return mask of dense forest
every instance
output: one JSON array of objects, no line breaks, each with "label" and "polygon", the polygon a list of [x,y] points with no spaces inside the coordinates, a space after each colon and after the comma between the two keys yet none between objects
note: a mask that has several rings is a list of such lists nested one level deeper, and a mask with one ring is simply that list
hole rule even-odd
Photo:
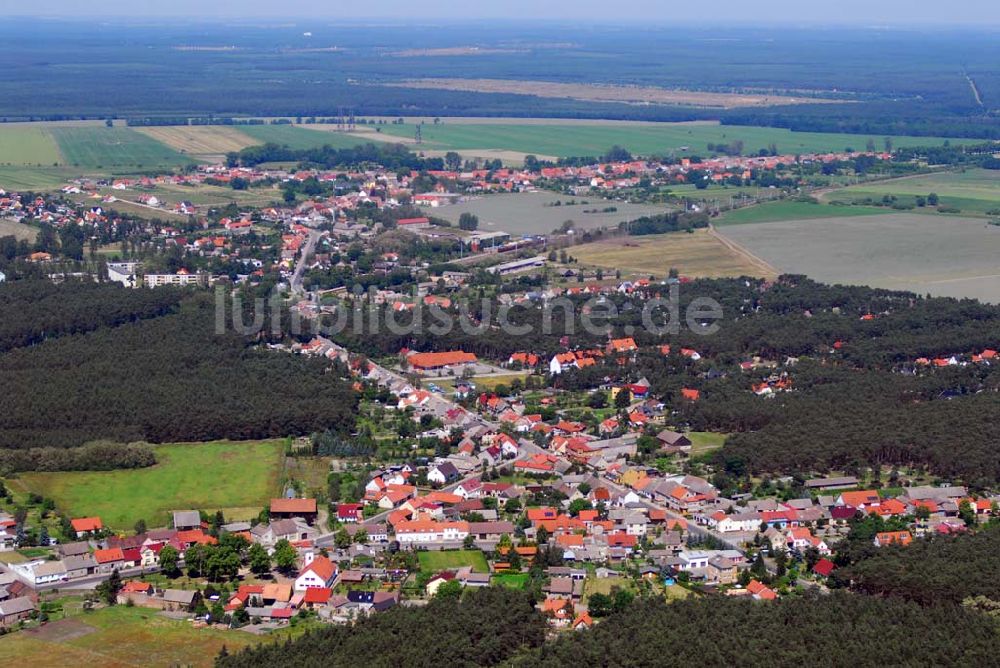
[{"label": "dense forest", "polygon": [[433,600],[425,607],[398,607],[383,613],[360,619],[354,626],[333,626],[309,633],[294,642],[268,645],[219,658],[216,662],[217,668],[235,668],[265,666],[351,668],[362,665],[376,668],[453,666],[457,668],[505,665],[516,652],[540,646],[546,636],[544,618],[534,609],[528,595],[501,587],[469,591],[460,601],[452,599]]},{"label": "dense forest", "polygon": [[123,287],[103,285],[91,282],[83,282],[69,286],[60,286],[48,281],[14,281],[0,288],[0,353],[16,348],[34,345],[55,337],[84,333],[105,327],[114,327],[130,322],[163,316],[175,309],[185,293],[171,288],[160,290],[130,290]]},{"label": "dense forest", "polygon": [[610,617],[590,631],[566,634],[513,662],[517,666],[615,666],[650,667],[668,665],[737,666],[909,666],[918,665],[951,666],[995,665],[996,625],[984,615],[966,613],[955,607],[923,607],[907,602],[841,594],[826,596],[788,599],[767,603],[721,598],[697,598],[666,604],[655,600],[639,602],[622,613]]},{"label": "dense forest", "polygon": [[767,603],[721,597],[698,597],[668,604],[658,600],[641,600],[589,630],[563,634],[545,643],[545,622],[523,593],[496,589],[469,590],[461,600],[434,600],[425,608],[401,608],[363,619],[352,627],[338,626],[310,633],[291,643],[268,645],[217,658],[217,668],[270,665],[295,667],[344,666],[615,666],[652,667],[670,665],[741,666],[892,666],[925,665],[946,666],[995,665],[996,625],[990,617],[951,606],[922,607],[908,602],[837,593],[829,596],[795,598]]},{"label": "dense forest", "polygon": [[[348,435],[353,427],[356,396],[344,378],[347,371],[327,361],[261,350],[252,341],[234,333],[216,334],[215,302],[209,293],[188,292],[178,304],[178,293],[170,290],[128,292],[116,287],[69,284],[54,287],[38,283],[37,290],[52,307],[45,320],[50,331],[64,334],[37,344],[10,350],[0,355],[0,375],[4,385],[0,400],[0,448],[73,448],[98,439],[126,442],[200,441],[220,438],[245,439],[304,434],[330,429]],[[0,286],[0,320],[19,322],[22,313],[34,313],[32,283]],[[78,297],[99,319],[87,320],[73,307]],[[23,333],[25,327],[13,326],[10,340]],[[151,315],[161,311],[163,315],[136,320],[135,314]],[[115,307],[134,299],[130,308]]]},{"label": "dense forest", "polygon": [[444,170],[444,162],[442,158],[420,158],[403,144],[371,143],[360,143],[352,148],[337,149],[330,146],[306,149],[294,149],[272,143],[247,147],[238,152],[227,154],[227,163],[231,166],[253,166],[268,162],[297,162],[318,168],[357,167],[378,165],[391,170]]},{"label": "dense forest", "polygon": [[847,587],[866,594],[897,597],[927,605],[945,602],[959,604],[981,596],[1000,607],[1000,526],[994,525],[970,535],[938,536],[915,541],[906,547],[894,546],[875,548],[870,544],[873,536],[859,535],[853,541],[863,541],[863,545],[848,545],[838,549],[838,560],[848,562],[833,573],[832,585]]},{"label": "dense forest", "polygon": [[[0,61],[10,65],[0,72],[0,119],[106,117],[198,117],[202,123],[239,116],[335,117],[346,110],[365,116],[474,116],[588,118],[669,121],[716,119],[731,125],[764,125],[814,131],[983,137],[1000,137],[1000,120],[995,113],[1000,86],[995,64],[1000,58],[994,34],[977,30],[879,31],[877,40],[866,30],[775,29],[746,26],[644,26],[631,30],[581,30],[575,26],[546,25],[544,32],[531,25],[440,25],[430,32],[406,26],[312,25],[306,37],[300,25],[269,26],[181,24],[147,27],[106,22],[42,22],[13,18],[0,27]],[[844,103],[724,109],[617,103],[401,87],[412,77],[514,78],[541,81],[647,86],[721,92],[783,93],[834,98]],[[475,46],[481,50],[472,58],[449,57],[435,50]],[[738,50],[704,46],[739,42]],[[964,73],[973,80],[982,100],[977,100]],[[295,76],[274,77],[274,72],[290,72]]]}]

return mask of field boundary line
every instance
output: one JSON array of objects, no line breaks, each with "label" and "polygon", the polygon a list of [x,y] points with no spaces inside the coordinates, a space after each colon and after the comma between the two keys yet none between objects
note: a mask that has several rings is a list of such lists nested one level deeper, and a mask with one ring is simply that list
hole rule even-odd
[{"label": "field boundary line", "polygon": [[716,239],[731,251],[744,257],[750,262],[767,273],[776,276],[782,274],[774,266],[769,263],[739,244],[725,236],[716,229],[714,225],[710,223],[708,227],[709,235]]}]

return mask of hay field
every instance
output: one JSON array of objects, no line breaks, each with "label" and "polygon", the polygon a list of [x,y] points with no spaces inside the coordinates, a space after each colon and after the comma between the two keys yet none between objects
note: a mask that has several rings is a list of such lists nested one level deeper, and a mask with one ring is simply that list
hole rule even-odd
[{"label": "hay field", "polygon": [[500,94],[528,95],[546,98],[562,98],[598,102],[617,102],[631,104],[657,104],[729,109],[747,107],[762,107],[783,105],[829,103],[842,101],[818,97],[794,96],[764,93],[728,93],[649,87],[520,80],[448,78],[422,78],[387,85],[399,87]]},{"label": "hay field", "polygon": [[197,157],[222,156],[229,152],[237,151],[260,142],[235,128],[230,126],[171,126],[167,127],[152,127],[136,128],[137,131],[182,153]]},{"label": "hay field", "polygon": [[5,236],[13,236],[20,240],[34,241],[37,236],[38,230],[37,228],[21,223],[19,223],[9,220],[0,219],[0,237]]},{"label": "hay field", "polygon": [[805,274],[821,282],[866,285],[890,289],[909,290],[922,294],[974,298],[993,303],[1000,303],[1000,227],[989,225],[981,219],[955,216],[898,213],[892,214],[805,220],[778,221],[759,225],[738,225],[724,228],[720,234],[738,243],[784,272]]},{"label": "hay field", "polygon": [[681,275],[696,278],[710,278],[748,276],[775,277],[775,271],[735,248],[727,245],[706,229],[699,229],[692,233],[680,232],[656,235],[621,237],[572,247],[568,252],[583,264],[598,266],[613,270],[621,269],[624,274],[665,277],[671,268],[676,268]]},{"label": "hay field", "polygon": [[62,156],[57,143],[50,129],[43,125],[27,124],[0,124],[0,165],[13,166],[46,166],[50,167],[62,161]]}]

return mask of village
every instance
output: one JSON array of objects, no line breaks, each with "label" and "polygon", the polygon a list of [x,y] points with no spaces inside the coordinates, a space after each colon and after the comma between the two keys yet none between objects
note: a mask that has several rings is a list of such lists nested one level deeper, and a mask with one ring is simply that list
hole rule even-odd
[{"label": "village", "polygon": [[[10,630],[44,622],[51,597],[72,592],[93,606],[126,605],[154,609],[203,624],[263,633],[301,622],[343,624],[399,606],[420,606],[469,588],[500,586],[528,590],[553,629],[587,629],[638,595],[675,599],[696,596],[745,597],[764,601],[837,587],[837,544],[864,526],[876,548],[966,532],[997,514],[997,498],[914,471],[817,471],[758,476],[737,490],[712,456],[728,435],[691,429],[688,410],[703,400],[704,381],[735,377],[744,396],[764,403],[794,392],[797,358],[770,358],[765,351],[736,360],[699,350],[691,336],[674,340],[614,334],[583,340],[552,336],[536,347],[500,355],[429,346],[362,353],[326,335],[295,333],[296,337],[265,345],[274,354],[303,355],[348,368],[368,427],[396,445],[328,459],[331,482],[345,466],[361,485],[341,498],[289,487],[250,521],[229,521],[214,507],[176,509],[168,526],[110,529],[99,516],[65,518],[58,538],[13,513],[0,514],[0,551],[32,556],[0,565],[0,626]],[[632,277],[573,264],[574,229],[527,235],[477,230],[477,220],[453,227],[434,213],[488,193],[549,190],[610,199],[633,188],[699,181],[748,185],[793,166],[841,163],[861,156],[888,162],[892,155],[873,153],[681,159],[670,164],[631,160],[590,165],[413,172],[297,170],[211,166],[168,176],[75,181],[57,197],[0,193],[0,216],[46,226],[62,243],[22,250],[26,263],[56,281],[88,276],[84,258],[101,259],[98,278],[133,288],[225,286],[233,290],[274,288],[313,331],[340,307],[364,304],[408,317],[430,307],[457,318],[463,300],[486,291],[499,305],[539,312],[563,297],[586,309],[612,302],[637,310],[690,279],[664,268],[660,276]],[[156,195],[158,189],[202,186],[280,187],[290,194],[283,205],[210,209]],[[937,369],[993,362],[994,349],[909,360],[893,369],[898,374],[932,373]],[[687,370],[672,392],[656,391],[641,364],[654,358]],[[122,201],[154,211],[156,219],[120,213],[113,207]],[[832,339],[821,359],[842,358],[846,342]],[[705,215],[698,204],[681,201],[683,215]],[[68,242],[81,230],[84,237],[68,258]],[[862,313],[861,321],[876,321],[883,313]]]},{"label": "village", "polygon": [[[50,592],[79,592],[93,603],[149,607],[213,624],[260,632],[285,626],[294,618],[341,624],[400,605],[413,606],[474,587],[507,586],[537,592],[537,604],[555,629],[588,627],[639,592],[670,598],[719,595],[769,600],[810,589],[825,591],[836,570],[834,548],[860,521],[873,525],[873,546],[906,545],[929,536],[962,533],[997,513],[997,498],[973,495],[965,486],[909,485],[889,494],[852,475],[764,480],[748,493],[725,495],[713,483],[691,434],[672,428],[672,410],[650,393],[647,379],[588,391],[616,407],[603,419],[576,420],[557,408],[565,393],[544,389],[497,392],[479,390],[467,369],[483,372],[478,356],[463,352],[402,353],[407,372],[358,358],[328,339],[317,338],[295,351],[349,363],[358,384],[386,391],[385,409],[414,424],[421,443],[437,439],[439,455],[409,458],[366,469],[360,497],[348,502],[297,496],[293,490],[269,503],[256,522],[228,522],[211,508],[174,511],[168,528],[139,528],[133,533],[107,530],[100,517],[70,517],[64,541],[44,536],[38,558],[1,567],[0,621],[6,629],[36,622]],[[626,367],[640,350],[633,338],[610,339],[605,348],[555,354],[548,360],[525,351],[498,362],[496,370],[545,368],[550,379],[611,355]],[[32,528],[10,515],[0,516],[0,550],[22,549]],[[751,387],[761,401],[795,387],[785,376]],[[699,391],[689,390],[677,401],[698,402]],[[751,360],[740,365],[739,374],[761,365]],[[436,385],[452,378],[454,389],[446,392]],[[684,348],[682,358],[701,358],[697,351]],[[992,359],[995,353],[985,351],[974,359]],[[655,354],[670,354],[669,346],[660,346]]]},{"label": "village", "polygon": [[[61,196],[36,195],[30,200],[17,193],[0,192],[0,218],[46,226],[57,233],[16,254],[29,264],[40,265],[55,280],[87,275],[81,264],[107,262],[111,279],[130,287],[206,285],[224,281],[255,284],[273,280],[284,287],[313,273],[312,283],[324,288],[343,283],[344,274],[420,274],[428,261],[449,262],[471,268],[506,262],[498,271],[514,274],[534,265],[530,260],[546,248],[563,248],[591,237],[568,229],[521,234],[471,225],[454,225],[435,214],[454,205],[502,193],[556,192],[597,198],[594,204],[646,199],[670,186],[697,185],[694,193],[661,202],[668,209],[695,213],[721,210],[718,196],[706,201],[703,188],[725,184],[736,188],[727,207],[738,207],[774,197],[804,181],[795,174],[803,169],[835,171],[860,159],[890,164],[892,154],[872,152],[684,158],[664,162],[630,160],[574,166],[507,167],[396,172],[379,168],[357,171],[202,165],[189,172],[116,179],[78,178],[61,189]],[[352,251],[391,230],[408,231],[433,251],[401,263],[397,253],[374,255]],[[275,200],[271,205],[205,205],[192,202],[203,187],[234,194],[258,192],[256,201]],[[295,259],[307,248],[310,261],[296,276]],[[57,236],[76,238],[66,249],[53,242]],[[757,198],[740,188],[757,186]]]}]

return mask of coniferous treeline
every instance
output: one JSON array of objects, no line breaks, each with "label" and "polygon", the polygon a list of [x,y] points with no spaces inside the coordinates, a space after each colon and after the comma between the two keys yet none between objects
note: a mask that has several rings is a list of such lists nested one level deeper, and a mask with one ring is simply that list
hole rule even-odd
[{"label": "coniferous treeline", "polygon": [[658,667],[666,665],[799,667],[882,666],[956,666],[995,665],[996,625],[991,618],[952,606],[921,607],[911,602],[841,594],[759,602],[719,597],[689,599],[668,604],[658,600],[639,601],[624,612],[608,618],[589,631],[563,634],[556,640],[519,657],[512,665],[561,667],[604,666]]},{"label": "coniferous treeline", "polygon": [[523,593],[491,588],[468,591],[461,600],[434,600],[424,608],[399,608],[363,619],[353,626],[332,626],[284,644],[273,643],[217,658],[216,668],[280,665],[295,668],[327,666],[567,666],[610,666],[657,667],[667,665],[744,666],[889,666],[924,665],[947,666],[993,665],[997,628],[992,618],[951,605],[922,607],[910,602],[838,593],[765,602],[721,597],[698,597],[667,604],[657,599],[643,599],[588,630],[564,634],[545,643],[545,622]]},{"label": "coniferous treeline", "polygon": [[440,158],[420,158],[403,144],[360,144],[352,148],[337,149],[327,145],[318,148],[296,149],[273,143],[260,145],[247,147],[238,152],[227,154],[227,163],[231,165],[252,166],[267,162],[299,162],[322,168],[352,167],[362,165],[380,165],[388,169],[427,170],[444,170],[444,161]]},{"label": "coniferous treeline", "polygon": [[0,475],[8,475],[15,472],[43,471],[97,471],[148,467],[156,463],[154,451],[149,445],[136,443],[128,444],[109,442],[94,442],[80,447],[66,448],[51,447],[47,448],[13,449],[0,449]]},{"label": "coniferous treeline", "polygon": [[461,600],[432,600],[426,607],[406,608],[400,607],[362,619],[352,626],[333,626],[309,633],[293,642],[268,644],[216,659],[217,668],[235,668],[279,665],[289,668],[353,668],[357,666],[384,667],[408,666],[432,668],[439,666],[467,667],[505,665],[518,651],[538,647],[544,640],[546,627],[543,617],[534,609],[528,596],[518,591],[499,588],[470,590]]},{"label": "coniferous treeline", "polygon": [[0,353],[15,348],[38,344],[47,339],[92,331],[104,327],[113,327],[129,322],[162,316],[174,310],[185,294],[183,290],[168,287],[161,290],[130,290],[116,284],[99,284],[92,282],[81,282],[68,285],[57,285],[47,280],[14,281],[0,285]]},{"label": "coniferous treeline", "polygon": [[874,548],[868,539],[864,550],[843,550],[844,556],[854,561],[835,571],[832,577],[832,584],[872,595],[899,597],[925,605],[947,602],[958,604],[976,597],[982,597],[1000,603],[1000,527],[992,526],[972,535],[938,536],[915,541],[909,545]]},{"label": "coniferous treeline", "polygon": [[[0,448],[73,448],[94,440],[167,442],[257,438],[307,434],[328,429],[348,435],[353,427],[356,396],[345,379],[346,370],[328,361],[260,350],[252,345],[257,342],[231,332],[216,334],[214,301],[207,293],[193,293],[172,314],[55,338],[35,346],[13,349],[0,356],[0,373],[4,386],[0,398]],[[58,287],[51,299],[71,305],[79,293],[86,300],[91,287],[69,284]],[[9,300],[4,306],[5,314],[31,308],[29,294],[19,301]],[[171,292],[151,291],[169,303]],[[112,290],[114,294],[128,300],[126,292]]]}]

